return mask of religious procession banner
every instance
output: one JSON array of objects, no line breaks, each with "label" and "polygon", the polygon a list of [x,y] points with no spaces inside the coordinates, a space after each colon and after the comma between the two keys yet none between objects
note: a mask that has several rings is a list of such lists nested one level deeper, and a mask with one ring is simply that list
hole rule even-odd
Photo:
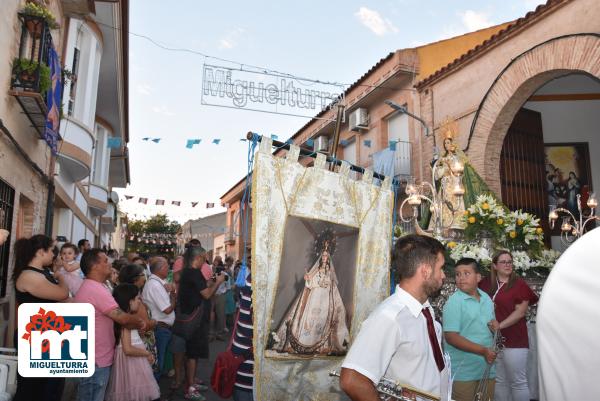
[{"label": "religious procession banner", "polygon": [[375,306],[388,296],[393,200],[390,177],[377,186],[369,169],[358,182],[350,177],[350,165],[344,162],[338,173],[329,171],[324,154],[318,154],[313,167],[305,167],[298,162],[299,148],[293,144],[284,159],[271,155],[272,140],[263,136],[256,157],[252,180],[252,268],[254,321],[255,395],[257,400],[340,400],[347,399],[340,390],[337,378],[328,376],[330,371],[338,370],[362,323]]}]

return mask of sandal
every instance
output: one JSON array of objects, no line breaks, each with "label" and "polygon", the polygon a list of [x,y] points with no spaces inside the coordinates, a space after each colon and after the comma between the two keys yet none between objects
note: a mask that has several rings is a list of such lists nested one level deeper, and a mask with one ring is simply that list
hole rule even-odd
[{"label": "sandal", "polygon": [[184,399],[188,400],[197,401],[206,401],[206,398],[202,395],[192,386],[186,391],[184,395]]}]

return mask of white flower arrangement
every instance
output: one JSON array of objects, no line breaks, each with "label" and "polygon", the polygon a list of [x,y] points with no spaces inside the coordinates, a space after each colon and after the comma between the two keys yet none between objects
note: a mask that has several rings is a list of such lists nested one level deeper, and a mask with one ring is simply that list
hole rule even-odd
[{"label": "white flower arrangement", "polygon": [[533,263],[526,251],[512,251],[513,262],[513,266],[517,272],[524,276],[527,271],[533,266]]},{"label": "white flower arrangement", "polygon": [[551,249],[545,249],[541,252],[540,256],[533,261],[533,266],[537,267],[552,268],[556,262],[556,260],[560,257],[561,253],[555,250]]},{"label": "white flower arrangement", "polygon": [[469,207],[464,213],[465,231],[465,237],[470,240],[475,240],[482,231],[487,231],[493,234],[496,240],[501,240],[504,235],[504,230],[506,222],[507,209],[497,200],[493,196],[486,194],[482,194],[477,197],[476,202]]},{"label": "white flower arrangement", "polygon": [[517,211],[513,211],[508,214],[505,229],[505,241],[512,244],[525,243],[526,245],[537,244],[535,245],[542,244],[543,240],[543,230],[540,225],[540,220],[534,215],[519,210]]},{"label": "white flower arrangement", "polygon": [[492,257],[487,249],[471,243],[455,243],[451,242],[447,244],[450,249],[451,247],[450,256],[455,262],[463,258],[471,258],[477,260],[481,264],[485,266],[490,265],[492,261]]},{"label": "white flower arrangement", "polygon": [[478,215],[483,217],[487,217],[495,219],[500,218],[504,218],[506,214],[505,209],[502,204],[498,203],[496,199],[490,195],[486,194],[480,194],[477,198],[475,203],[468,208],[469,214],[472,215]]}]

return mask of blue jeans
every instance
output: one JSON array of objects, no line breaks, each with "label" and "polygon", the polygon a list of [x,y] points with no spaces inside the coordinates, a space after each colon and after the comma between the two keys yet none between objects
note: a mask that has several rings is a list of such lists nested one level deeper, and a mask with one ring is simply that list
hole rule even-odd
[{"label": "blue jeans", "polygon": [[253,396],[253,391],[251,390],[247,390],[249,391],[242,390],[236,387],[234,387],[233,396],[233,400],[236,401],[254,401]]},{"label": "blue jeans", "polygon": [[94,374],[90,377],[84,378],[80,380],[77,398],[78,401],[103,401],[110,375],[111,370],[111,366],[105,367],[100,367],[96,366]]},{"label": "blue jeans", "polygon": [[163,370],[165,357],[168,345],[169,345],[172,335],[171,331],[164,327],[156,326],[154,331],[155,333],[156,344],[159,370],[153,374],[158,382]]}]

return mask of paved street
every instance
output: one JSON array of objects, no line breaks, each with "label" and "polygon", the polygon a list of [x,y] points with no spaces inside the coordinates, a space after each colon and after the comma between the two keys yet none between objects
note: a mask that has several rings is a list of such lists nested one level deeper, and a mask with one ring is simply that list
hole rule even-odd
[{"label": "paved street", "polygon": [[[214,341],[210,343],[210,356],[209,360],[199,360],[197,376],[208,385],[209,385],[214,362],[218,354],[226,349],[228,342],[224,341]],[[164,376],[163,377],[160,384],[161,390],[161,394],[164,400],[173,401],[184,401],[183,388],[178,391],[174,392],[169,389],[171,378]],[[209,389],[207,392],[201,393],[206,397],[208,401],[215,401],[224,400]]]}]

